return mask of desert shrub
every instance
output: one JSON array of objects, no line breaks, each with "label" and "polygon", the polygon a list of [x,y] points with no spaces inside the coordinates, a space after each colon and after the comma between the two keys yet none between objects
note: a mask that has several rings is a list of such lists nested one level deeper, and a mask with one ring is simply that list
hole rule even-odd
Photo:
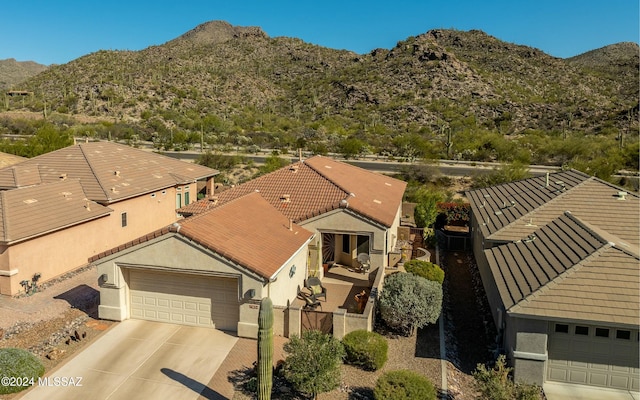
[{"label": "desert shrub", "polygon": [[384,337],[377,333],[364,330],[356,330],[344,336],[342,340],[345,350],[347,363],[354,365],[360,366],[367,370],[377,370],[381,368],[387,360],[388,344]]},{"label": "desert shrub", "polygon": [[422,400],[435,400],[437,395],[434,385],[426,378],[412,371],[406,370],[389,371],[382,375],[378,380],[374,389],[374,398],[377,400],[405,400],[409,399]]},{"label": "desert shrub", "polygon": [[437,265],[426,261],[414,259],[409,261],[404,264],[404,267],[407,272],[426,279],[432,281],[442,284],[444,280],[444,271]]},{"label": "desert shrub", "polygon": [[379,299],[380,316],[388,326],[405,334],[412,334],[417,328],[422,327],[429,323],[435,323],[439,317],[442,307],[442,285],[408,273],[394,273],[386,278]]},{"label": "desert shrub", "polygon": [[500,355],[497,360],[494,367],[490,369],[486,368],[484,364],[478,364],[473,374],[474,380],[474,386],[480,394],[482,399],[493,400],[539,400],[542,398],[540,388],[534,385],[520,383],[516,384],[510,379],[509,375],[513,369],[506,366],[506,359],[504,355]]},{"label": "desert shrub", "polygon": [[340,383],[340,367],[345,354],[343,344],[334,337],[315,330],[304,332],[301,336],[293,335],[288,343],[284,344],[284,349],[288,354],[282,369],[283,376],[289,381],[298,392],[314,395],[332,390],[338,387]]},{"label": "desert shrub", "polygon": [[42,363],[36,356],[25,350],[16,348],[0,349],[0,377],[12,377],[22,380],[15,385],[7,386],[0,385],[0,394],[6,394],[19,392],[29,387],[25,385],[21,386],[25,377],[29,381],[33,380],[34,384],[44,373],[45,369]]}]

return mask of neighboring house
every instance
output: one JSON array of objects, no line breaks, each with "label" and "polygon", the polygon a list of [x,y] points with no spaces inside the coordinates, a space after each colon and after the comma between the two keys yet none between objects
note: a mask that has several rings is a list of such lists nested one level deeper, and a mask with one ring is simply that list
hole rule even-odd
[{"label": "neighboring house", "polygon": [[[208,193],[212,193],[213,177],[217,171],[201,166],[183,162],[156,154],[109,142],[93,142],[71,146],[0,169],[0,193],[5,201],[1,206],[4,237],[0,243],[2,254],[0,258],[0,294],[15,295],[22,290],[20,281],[29,280],[36,274],[40,274],[40,282],[49,280],[86,264],[89,257],[168,225],[177,220],[176,209],[197,200],[197,180],[207,180]],[[29,229],[28,235],[17,234],[24,227]],[[41,215],[40,219],[34,219],[34,215]],[[46,193],[52,197],[43,198]],[[15,218],[21,212],[23,217]]]},{"label": "neighboring house", "polygon": [[493,317],[499,332],[499,344],[508,355],[513,365],[516,380],[532,382],[542,385],[547,381],[553,381],[635,391],[640,389],[639,343],[640,307],[640,200],[638,196],[596,178],[571,170],[523,180],[468,192],[472,210],[472,231],[474,252]]},{"label": "neighboring house", "polygon": [[100,318],[119,320],[137,318],[213,327],[237,332],[239,336],[256,337],[258,302],[263,297],[271,297],[276,310],[275,334],[287,335],[286,310],[295,299],[309,275],[322,276],[321,262],[337,262],[353,266],[359,253],[368,253],[377,267],[385,268],[388,255],[394,247],[405,183],[397,180],[323,157],[313,158],[293,164],[180,209],[179,213],[189,216],[164,229],[100,254],[90,260],[99,270],[101,290]]},{"label": "neighboring house", "polygon": [[[228,202],[205,213],[176,223],[162,230],[94,257],[90,261],[97,266],[101,289],[100,318],[119,320],[135,318],[237,331],[239,336],[257,337],[258,301],[264,297],[271,297],[275,308],[285,309],[295,299],[307,275],[307,258],[308,244],[313,237],[311,232],[294,224],[274,208],[258,193],[253,192]],[[283,313],[276,313],[275,333],[283,335]]]},{"label": "neighboring house", "polygon": [[0,153],[0,168],[2,168],[22,162],[26,160],[27,160],[27,158],[7,153],[1,152]]},{"label": "neighboring house", "polygon": [[356,266],[358,253],[369,254],[372,264],[387,268],[389,253],[395,250],[397,239],[397,230],[402,212],[402,199],[406,186],[405,182],[324,157],[315,156],[306,160],[295,163],[225,191],[206,200],[199,201],[178,211],[185,216],[196,214],[247,193],[257,191],[274,207],[297,224],[318,234],[310,246],[310,272],[322,275],[321,265],[335,262],[349,266]]}]

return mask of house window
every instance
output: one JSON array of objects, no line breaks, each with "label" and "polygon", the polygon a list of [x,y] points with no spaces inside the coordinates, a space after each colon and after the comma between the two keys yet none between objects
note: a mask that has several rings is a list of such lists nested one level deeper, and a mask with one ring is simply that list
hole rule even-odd
[{"label": "house window", "polygon": [[609,336],[609,329],[603,328],[595,328],[595,336],[598,337],[608,338]]},{"label": "house window", "polygon": [[568,325],[564,324],[555,324],[555,332],[558,333],[568,333]]},{"label": "house window", "polygon": [[177,193],[176,196],[176,209],[181,208],[182,206],[182,195],[181,193]]},{"label": "house window", "polygon": [[616,337],[617,339],[630,340],[631,336],[631,332],[627,330],[616,330]]},{"label": "house window", "polygon": [[349,253],[350,251],[350,236],[348,235],[342,235],[342,252],[345,253]]},{"label": "house window", "polygon": [[184,194],[184,204],[186,205],[190,204],[190,195],[189,197],[190,193],[187,191],[185,191]]},{"label": "house window", "polygon": [[575,326],[575,334],[578,335],[583,335],[588,336],[589,334],[589,328],[585,326]]},{"label": "house window", "polygon": [[125,212],[124,211],[121,215],[121,225],[122,227],[126,227],[127,225],[127,213]]}]

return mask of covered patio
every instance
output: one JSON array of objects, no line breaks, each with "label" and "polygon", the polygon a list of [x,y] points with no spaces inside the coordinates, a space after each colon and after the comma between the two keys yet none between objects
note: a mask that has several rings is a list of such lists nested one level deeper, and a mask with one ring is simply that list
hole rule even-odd
[{"label": "covered patio", "polygon": [[[339,309],[343,309],[350,313],[363,314],[366,303],[361,307],[359,306],[355,296],[359,294],[364,290],[366,297],[369,297],[379,268],[373,266],[368,272],[363,273],[354,268],[339,264],[333,264],[325,274],[321,282],[327,293],[325,298],[318,299],[320,304],[316,309],[325,312],[334,312]],[[291,305],[303,308],[306,302],[299,297]],[[309,293],[308,289],[303,288],[302,292]]]}]

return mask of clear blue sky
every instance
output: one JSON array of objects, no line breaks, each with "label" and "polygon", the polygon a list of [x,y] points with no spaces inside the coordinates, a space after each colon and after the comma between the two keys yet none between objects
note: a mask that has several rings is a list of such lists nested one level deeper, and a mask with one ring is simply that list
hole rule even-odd
[{"label": "clear blue sky", "polygon": [[189,0],[124,1],[120,0],[2,0],[0,7],[0,59],[14,58],[20,61],[30,60],[45,64],[61,64],[99,50],[137,50],[164,43],[207,21],[222,20],[241,26],[259,26],[271,37],[281,36],[296,37],[308,42],[336,49],[346,49],[365,54],[376,48],[391,48],[399,41],[435,28],[479,29],[504,41],[535,47],[553,56],[566,58],[613,43],[626,41],[639,42],[639,0],[394,0],[343,1],[327,0],[310,1],[258,0],[243,1]]}]

